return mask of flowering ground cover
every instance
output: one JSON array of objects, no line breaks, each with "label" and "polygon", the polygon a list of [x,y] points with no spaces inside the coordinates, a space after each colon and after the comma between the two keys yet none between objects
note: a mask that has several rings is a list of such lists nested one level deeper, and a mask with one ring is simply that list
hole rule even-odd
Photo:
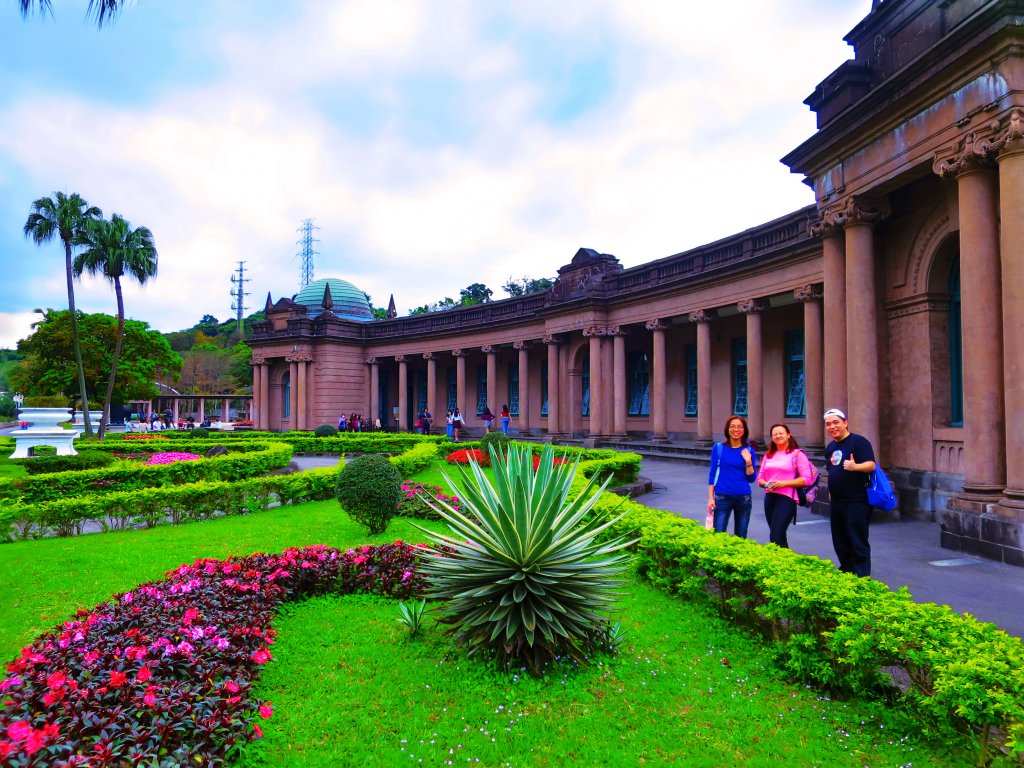
[{"label": "flowering ground cover", "polygon": [[190,461],[202,459],[201,455],[185,452],[178,452],[172,451],[170,452],[158,452],[149,455],[146,461],[146,465],[162,465],[169,464],[181,461]]},{"label": "flowering ground cover", "polygon": [[476,449],[459,449],[447,455],[446,460],[448,464],[459,465],[467,465],[472,461],[474,461],[483,467],[489,466],[490,462],[489,456],[486,452]]}]

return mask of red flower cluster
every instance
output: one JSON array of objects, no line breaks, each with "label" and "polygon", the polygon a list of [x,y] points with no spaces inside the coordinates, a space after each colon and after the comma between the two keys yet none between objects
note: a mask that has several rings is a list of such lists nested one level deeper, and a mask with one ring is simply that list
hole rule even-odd
[{"label": "red flower cluster", "polygon": [[142,441],[165,441],[171,439],[166,436],[146,433],[137,433],[133,434],[127,434],[122,438],[127,441],[141,442]]},{"label": "red flower cluster", "polygon": [[318,546],[228,560],[201,559],[168,572],[166,579],[144,584],[68,621],[40,638],[7,667],[8,675],[0,684],[0,765],[95,766],[153,764],[214,765],[235,753],[242,744],[262,734],[256,719],[271,717],[271,704],[251,699],[250,690],[261,666],[271,660],[275,633],[270,625],[276,608],[284,602],[335,589],[407,596],[423,585],[414,572],[414,546],[397,543],[347,552]]},{"label": "red flower cluster", "polygon": [[[538,470],[540,463],[540,455],[534,455],[532,460],[533,466],[534,471]],[[565,459],[554,457],[553,460],[553,466],[557,466],[566,463]]]},{"label": "red flower cluster", "polygon": [[483,467],[489,466],[490,462],[489,455],[482,451],[474,449],[461,449],[453,452],[446,457],[446,461],[450,464],[468,465],[470,461],[474,461],[478,464]]}]

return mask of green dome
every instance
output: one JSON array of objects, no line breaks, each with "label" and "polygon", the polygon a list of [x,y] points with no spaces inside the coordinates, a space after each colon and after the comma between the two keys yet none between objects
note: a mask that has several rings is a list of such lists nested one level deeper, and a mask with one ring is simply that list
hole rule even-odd
[{"label": "green dome", "polygon": [[325,278],[314,281],[300,290],[294,298],[295,302],[306,307],[309,315],[317,315],[324,311],[325,290],[329,287],[330,295],[330,311],[338,317],[358,321],[368,321],[373,319],[371,307],[362,291],[347,281],[335,278]]}]

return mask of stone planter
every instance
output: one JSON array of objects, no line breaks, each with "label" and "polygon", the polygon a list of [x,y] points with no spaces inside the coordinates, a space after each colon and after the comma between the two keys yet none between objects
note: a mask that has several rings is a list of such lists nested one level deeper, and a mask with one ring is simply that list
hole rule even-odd
[{"label": "stone planter", "polygon": [[60,428],[56,425],[71,420],[71,410],[67,408],[26,408],[19,409],[18,421],[26,421],[30,423],[28,431],[37,431],[41,429],[47,429]]},{"label": "stone planter", "polygon": [[[93,428],[98,429],[103,413],[102,411],[89,411],[90,424]],[[76,411],[72,423],[76,427],[84,427],[84,421],[81,412]]]},{"label": "stone planter", "polygon": [[29,426],[13,433],[17,447],[10,458],[32,458],[34,447],[51,446],[55,448],[58,455],[77,455],[72,442],[81,434],[73,429],[65,429],[57,425],[70,419],[70,408],[24,408],[19,411],[19,421],[29,422]]}]

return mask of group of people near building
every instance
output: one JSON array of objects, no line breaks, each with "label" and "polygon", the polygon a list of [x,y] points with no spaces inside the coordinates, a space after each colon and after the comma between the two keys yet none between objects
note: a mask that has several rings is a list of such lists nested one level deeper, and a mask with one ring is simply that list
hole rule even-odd
[{"label": "group of people near building", "polygon": [[209,429],[213,423],[209,415],[204,416],[198,425],[194,417],[190,415],[185,418],[175,420],[173,414],[169,409],[161,413],[153,411],[148,415],[143,414],[137,419],[126,421],[126,431],[148,431],[155,432],[167,430],[192,430],[197,426]]},{"label": "group of people near building", "polygon": [[367,422],[363,415],[354,412],[348,415],[342,413],[339,418],[337,427],[340,432],[361,432],[368,429]]},{"label": "group of people near building", "polygon": [[[726,532],[731,515],[735,535],[746,538],[752,509],[751,485],[754,481],[765,490],[764,508],[771,543],[788,548],[787,528],[795,520],[801,493],[817,482],[817,472],[785,423],[774,423],[769,431],[771,441],[759,466],[755,446],[750,442],[748,425],[743,416],[733,415],[726,421],[723,441],[713,446],[709,472],[707,511],[708,526],[718,532]],[[867,439],[850,431],[846,414],[838,408],[831,408],[824,413],[824,428],[831,440],[825,450],[830,506],[832,540],[839,562],[839,570],[868,577],[871,570],[869,536],[871,507],[868,501],[867,486],[876,466],[873,448]]]}]

